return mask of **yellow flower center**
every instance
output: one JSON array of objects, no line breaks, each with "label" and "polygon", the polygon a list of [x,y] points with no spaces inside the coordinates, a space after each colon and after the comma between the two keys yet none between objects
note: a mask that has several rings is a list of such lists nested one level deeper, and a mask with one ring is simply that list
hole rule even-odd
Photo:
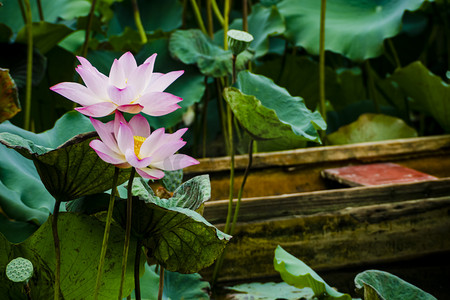
[{"label": "yellow flower center", "polygon": [[142,159],[139,154],[140,154],[140,149],[143,143],[146,139],[146,138],[139,136],[133,136],[134,140],[134,151],[136,155],[140,160]]}]

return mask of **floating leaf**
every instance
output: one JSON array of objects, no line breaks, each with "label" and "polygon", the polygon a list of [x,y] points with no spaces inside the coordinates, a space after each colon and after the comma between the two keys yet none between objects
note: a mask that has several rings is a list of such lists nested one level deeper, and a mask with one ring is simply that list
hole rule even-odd
[{"label": "floating leaf", "polygon": [[9,70],[0,68],[0,123],[12,118],[14,116],[21,110],[20,105],[18,98],[18,90],[16,85],[9,73]]},{"label": "floating leaf", "polygon": [[[61,292],[64,299],[87,299],[91,296],[96,282],[97,268],[92,266],[97,266],[101,248],[101,242],[104,231],[104,223],[93,217],[62,212],[58,218],[58,232],[60,237],[61,253]],[[0,266],[5,266],[13,258],[21,256],[31,261],[35,269],[34,275],[29,281],[32,299],[51,299],[53,295],[54,274],[55,266],[55,256],[51,223],[50,219],[24,242],[19,244],[10,244],[0,233]],[[105,262],[105,272],[102,278],[102,283],[98,299],[111,299],[117,296],[120,279],[124,231],[117,226],[112,225],[109,238],[107,254]],[[0,278],[0,294],[4,296],[8,295],[7,299],[28,299],[22,291],[22,286],[6,280],[5,274],[1,271]],[[127,271],[124,286],[124,293],[129,294],[134,286],[133,273],[135,247],[136,242],[132,240],[130,246]],[[144,264],[143,258],[140,263]]]},{"label": "floating leaf", "polygon": [[358,274],[355,278],[355,285],[358,290],[364,289],[364,295],[370,295],[369,297],[364,296],[364,299],[369,300],[385,299],[394,300],[401,300],[405,299],[412,300],[436,300],[436,298],[428,293],[392,274],[383,271],[375,270],[368,270]]},{"label": "floating leaf", "polygon": [[287,283],[301,289],[306,288],[311,288],[313,291],[315,296],[328,300],[334,299],[351,300],[350,295],[341,293],[332,288],[316,273],[308,266],[300,260],[287,252],[278,245],[275,251],[274,265],[275,270],[279,272],[283,280]]},{"label": "floating leaf", "polygon": [[288,300],[307,299],[313,299],[314,295],[313,291],[309,288],[305,288],[301,289],[295,287],[284,282],[280,283],[269,282],[267,283],[252,283],[242,284],[231,287],[227,287],[227,289],[242,293],[240,294],[233,294],[231,299],[240,300],[254,299],[255,300],[265,300],[280,299],[280,298]]},{"label": "floating leaf", "polygon": [[[32,26],[33,42],[33,46],[37,48],[42,54],[46,53],[60,42],[71,33],[74,31],[65,25],[61,24],[54,24],[46,22],[40,21],[42,22],[33,23]],[[20,30],[16,38],[16,42],[21,43],[27,43],[27,36],[26,29],[24,28]]]},{"label": "floating leaf", "polygon": [[413,107],[418,110],[423,110],[431,114],[442,127],[445,131],[450,132],[450,86],[439,77],[431,73],[421,62],[417,61],[403,68],[396,70],[390,78],[393,82],[397,83],[407,96],[413,99],[412,106]]},{"label": "floating leaf", "polygon": [[[395,36],[401,31],[402,19],[405,10],[417,10],[425,0],[400,0],[396,1],[382,0],[369,0],[365,1],[355,0],[328,0],[326,4],[325,37],[325,49],[342,54],[354,60],[363,60],[379,56],[383,53],[383,43],[385,39]],[[284,34],[294,44],[305,48],[309,53],[317,55],[319,51],[320,7],[322,2],[315,0],[284,0],[277,4],[280,13],[284,16],[286,23],[286,30]]]},{"label": "floating leaf", "polygon": [[[172,200],[160,199],[154,199],[150,188],[144,181],[140,181],[139,187],[133,189],[133,193],[138,194],[140,197],[133,197],[133,209],[132,232],[135,237],[142,240],[143,244],[154,257],[159,264],[169,271],[184,273],[194,273],[212,264],[222,251],[231,236],[224,234],[208,222],[198,213],[188,208],[182,208],[198,202],[196,198],[204,199],[201,194],[187,192],[189,184],[185,190],[187,196]],[[124,226],[126,219],[126,201],[120,201],[115,208],[115,219]],[[188,199],[190,194],[193,199]],[[179,208],[173,205],[180,205]]]},{"label": "floating leaf", "polygon": [[227,88],[224,92],[224,96],[226,100],[230,105],[236,117],[244,128],[256,139],[266,139],[287,138],[301,140],[307,140],[321,142],[316,129],[325,129],[326,125],[319,113],[309,111],[300,97],[292,97],[285,89],[274,84],[272,80],[263,76],[253,74],[247,71],[239,72],[237,83],[239,90],[235,88]]},{"label": "floating leaf", "polygon": [[[183,274],[175,272],[172,272],[165,270],[164,275],[164,286],[162,299],[166,300],[175,299],[190,299],[205,300],[210,299],[206,291],[210,286],[208,282],[203,280],[201,276],[197,273],[191,274]],[[155,265],[150,266],[146,263],[145,268],[145,274],[140,278],[141,286],[141,295],[142,299],[151,300],[157,300],[157,292],[159,288],[159,274],[157,274]],[[134,291],[131,295],[132,299],[135,299]]]},{"label": "floating leaf", "polygon": [[328,135],[327,138],[330,144],[335,145],[340,145],[365,142],[379,141],[392,139],[417,137],[417,133],[416,130],[409,126],[401,119],[381,114],[363,114],[358,119],[358,120],[348,125],[342,127],[337,131]]}]

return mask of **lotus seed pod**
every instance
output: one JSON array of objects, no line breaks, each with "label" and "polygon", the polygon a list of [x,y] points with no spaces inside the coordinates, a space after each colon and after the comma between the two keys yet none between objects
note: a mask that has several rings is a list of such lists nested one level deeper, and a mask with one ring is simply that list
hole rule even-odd
[{"label": "lotus seed pod", "polygon": [[253,40],[253,36],[247,32],[238,30],[229,30],[227,33],[227,37],[229,47],[232,51],[233,55],[237,56],[239,54],[247,49],[250,44]]},{"label": "lotus seed pod", "polygon": [[29,280],[32,276],[33,272],[33,266],[31,262],[27,259],[20,257],[17,258],[10,261],[6,268],[6,274],[8,278],[9,279],[14,282],[25,282]]}]

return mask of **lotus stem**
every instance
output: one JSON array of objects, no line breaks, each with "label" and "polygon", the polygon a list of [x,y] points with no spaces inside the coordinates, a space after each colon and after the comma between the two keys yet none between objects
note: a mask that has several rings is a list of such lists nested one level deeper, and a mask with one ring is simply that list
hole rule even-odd
[{"label": "lotus stem", "polygon": [[206,35],[208,34],[205,27],[200,11],[198,6],[196,0],[191,0],[191,4],[194,11],[195,16],[199,27],[204,34]]},{"label": "lotus stem", "polygon": [[139,275],[140,271],[140,260],[142,249],[142,241],[138,240],[136,246],[135,260],[134,271],[135,294],[135,299],[137,300],[141,300],[140,281]]},{"label": "lotus stem", "polygon": [[97,0],[92,0],[92,2],[88,16],[88,19],[85,31],[85,38],[84,43],[82,49],[81,56],[86,57],[87,55],[90,37],[90,35],[93,19],[95,11],[95,7],[97,2]]},{"label": "lotus stem", "polygon": [[224,22],[224,20],[223,16],[222,16],[217,4],[216,0],[211,0],[212,7],[217,19],[218,19],[219,23],[223,26]]},{"label": "lotus stem", "polygon": [[206,0],[206,10],[208,25],[208,33],[211,39],[214,37],[214,30],[212,13],[211,0]]},{"label": "lotus stem", "polygon": [[55,267],[55,273],[54,296],[54,300],[59,300],[60,296],[60,269],[61,269],[60,265],[61,261],[60,242],[58,234],[57,226],[57,222],[59,213],[59,209],[61,202],[60,200],[56,199],[53,212],[52,221],[52,230],[54,242],[55,254],[55,258],[56,262]]},{"label": "lotus stem", "polygon": [[24,8],[26,29],[27,41],[27,65],[26,86],[25,103],[24,130],[31,130],[31,114],[32,82],[33,57],[33,44],[32,21],[32,15],[31,8],[29,0],[24,0]]},{"label": "lotus stem", "polygon": [[225,0],[224,5],[224,20],[222,25],[224,32],[224,50],[228,50],[227,31],[228,33],[229,23],[228,25],[229,21],[230,4],[230,0]]},{"label": "lotus stem", "polygon": [[237,222],[242,196],[247,178],[248,178],[249,172],[252,164],[253,154],[253,147],[254,141],[251,137],[249,144],[248,157],[248,163],[244,173],[242,182],[238,193],[238,197],[234,213],[230,234],[231,236],[234,232],[234,230]]},{"label": "lotus stem", "polygon": [[104,234],[98,269],[95,288],[94,293],[94,299],[98,299],[98,296],[101,284],[101,280],[103,272],[105,258],[107,249],[110,230],[111,225],[115,199],[115,194],[117,189],[117,185],[119,174],[119,168],[115,167],[115,170],[113,180],[111,193],[108,210],[107,214]]},{"label": "lotus stem", "polygon": [[133,11],[134,15],[135,24],[139,33],[141,40],[142,43],[145,44],[147,43],[147,36],[143,26],[142,23],[140,15],[139,8],[137,2],[137,0],[132,0]]},{"label": "lotus stem", "polygon": [[41,0],[37,0],[37,4],[40,20],[40,21],[44,21],[43,8],[42,10]]},{"label": "lotus stem", "polygon": [[326,119],[325,88],[325,24],[326,4],[326,0],[321,0],[320,26],[319,59],[319,87],[320,107],[320,111],[323,119],[326,123]]},{"label": "lotus stem", "polygon": [[233,118],[231,109],[229,104],[227,106],[227,116],[228,132],[230,159],[230,180],[229,195],[229,199],[227,215],[225,229],[224,228],[225,233],[229,233],[231,219],[232,213],[233,201],[234,183],[235,155],[234,151],[233,130],[233,122],[232,118]]},{"label": "lotus stem", "polygon": [[127,198],[127,204],[126,227],[126,231],[122,263],[122,269],[120,285],[119,290],[119,295],[118,300],[122,300],[124,280],[126,271],[128,254],[130,241],[131,232],[132,216],[132,186],[136,171],[134,167],[133,169],[132,167],[130,177],[128,182],[127,193],[128,197]]},{"label": "lotus stem", "polygon": [[158,298],[156,299],[161,300],[162,300],[164,284],[164,269],[161,265],[160,267],[160,271],[159,284]]},{"label": "lotus stem", "polygon": [[30,286],[28,281],[27,281],[24,287],[26,295],[27,295],[27,299],[30,300],[32,300],[31,293],[31,291]]},{"label": "lotus stem", "polygon": [[375,82],[373,76],[373,71],[370,64],[369,60],[366,60],[365,62],[365,66],[367,79],[367,83],[370,97],[372,100],[374,104],[376,112],[379,113],[380,113],[380,109],[377,98],[377,94],[375,86]]},{"label": "lotus stem", "polygon": [[233,85],[236,81],[236,55],[232,54],[232,83]]},{"label": "lotus stem", "polygon": [[208,76],[205,76],[204,82],[205,86],[205,94],[203,110],[202,117],[203,134],[202,147],[202,157],[205,158],[206,156],[206,151],[207,131],[207,115],[208,105],[210,98],[210,93],[207,82],[208,80]]},{"label": "lotus stem", "polygon": [[249,32],[248,31],[248,5],[247,0],[242,0],[243,18],[243,31]]},{"label": "lotus stem", "polygon": [[401,63],[396,50],[394,45],[391,39],[387,39],[387,42],[388,44],[394,59],[396,67],[399,68],[401,68]]},{"label": "lotus stem", "polygon": [[25,24],[26,24],[26,17],[24,5],[23,6],[22,0],[17,0],[18,2],[22,17]]}]

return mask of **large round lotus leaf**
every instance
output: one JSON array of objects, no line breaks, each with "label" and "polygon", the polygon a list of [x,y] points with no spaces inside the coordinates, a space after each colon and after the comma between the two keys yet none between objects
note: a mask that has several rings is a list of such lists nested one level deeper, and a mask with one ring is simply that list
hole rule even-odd
[{"label": "large round lotus leaf", "polygon": [[355,278],[355,285],[358,290],[364,289],[364,295],[367,295],[367,290],[370,290],[369,294],[373,293],[373,298],[364,298],[368,300],[374,299],[378,299],[401,300],[405,299],[412,300],[436,300],[436,298],[417,287],[392,274],[383,271],[375,270],[368,270],[358,274]]},{"label": "large round lotus leaf", "polygon": [[[98,262],[101,250],[104,231],[104,223],[92,216],[70,213],[61,213],[58,219],[58,231],[60,239],[61,253],[61,294],[65,300],[91,299],[96,280]],[[23,285],[7,281],[4,267],[13,259],[20,256],[32,261],[34,269],[33,277],[29,281],[32,299],[53,299],[53,293],[55,262],[55,255],[53,237],[50,219],[25,241],[19,244],[11,244],[0,233],[0,264],[3,268],[0,274],[0,294],[3,299],[11,299],[26,300],[27,296],[23,292]],[[112,299],[117,298],[119,287],[123,249],[123,239],[125,232],[119,227],[114,224],[111,228],[105,264],[105,271],[103,275],[98,299]],[[136,242],[133,237],[130,244],[124,287],[125,296],[131,292],[134,286],[133,274],[134,258],[136,251]],[[144,258],[142,254],[140,264],[143,272]]]},{"label": "large round lotus leaf", "polygon": [[229,104],[234,114],[241,124],[254,139],[259,139],[264,140],[290,137],[305,140],[321,142],[316,129],[325,129],[326,125],[319,112],[311,112],[305,105],[302,98],[292,96],[283,88],[278,86],[270,79],[261,75],[253,74],[247,71],[239,72],[237,83],[239,90],[235,88],[227,88],[224,93],[224,97]]},{"label": "large round lotus leaf", "polygon": [[340,145],[367,142],[379,141],[392,139],[417,137],[417,133],[416,130],[409,126],[401,119],[381,114],[363,114],[358,119],[358,120],[348,125],[342,127],[337,131],[327,136],[329,143],[333,145]]},{"label": "large round lotus leaf", "polygon": [[[325,49],[342,54],[354,60],[363,60],[379,56],[383,53],[383,40],[395,36],[401,31],[402,19],[405,10],[417,10],[426,0],[328,0],[326,4],[325,37]],[[280,12],[285,18],[286,22],[285,36],[296,45],[303,47],[311,54],[319,54],[320,11],[321,1],[315,0],[284,0],[277,4]]]}]

